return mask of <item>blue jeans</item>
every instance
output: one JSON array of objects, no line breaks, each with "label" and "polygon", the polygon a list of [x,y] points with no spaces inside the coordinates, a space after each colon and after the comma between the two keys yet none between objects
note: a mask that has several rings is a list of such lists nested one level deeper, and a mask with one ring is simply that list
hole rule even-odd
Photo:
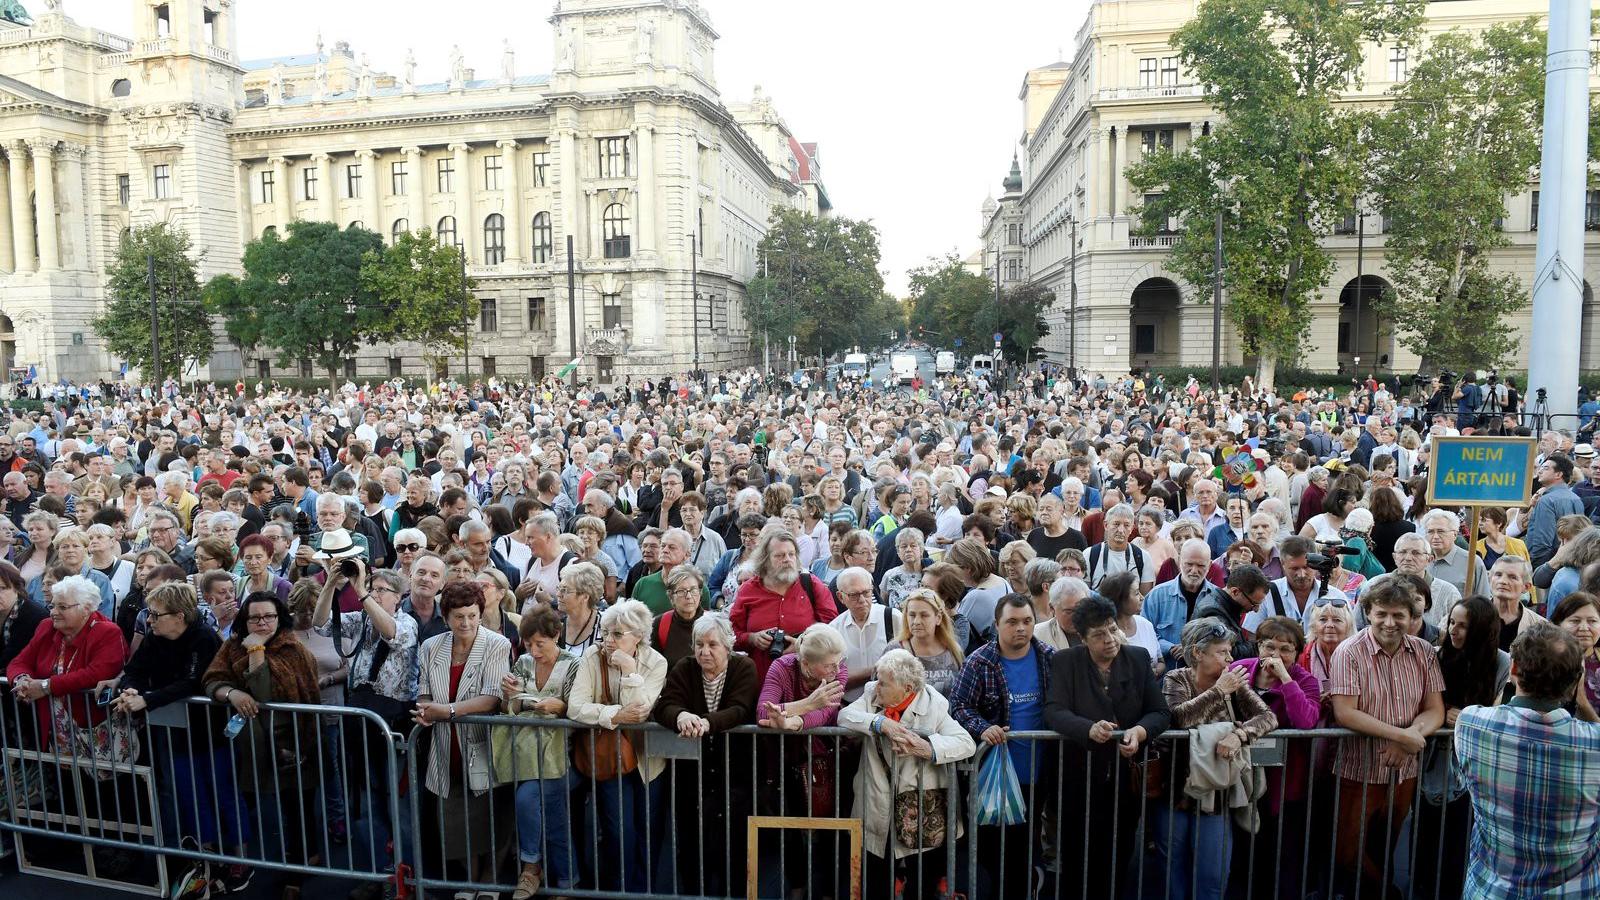
[{"label": "blue jeans", "polygon": [[202,846],[233,848],[245,844],[251,836],[249,817],[243,810],[235,780],[231,748],[220,743],[213,747],[201,736],[192,738],[180,729],[174,738],[173,729],[158,726],[150,729],[153,739],[151,762],[158,771],[164,767],[171,773],[169,778],[155,779],[161,818],[163,844],[177,847],[184,837],[192,838]]},{"label": "blue jeans", "polygon": [[568,810],[568,778],[564,776],[550,779],[532,779],[518,783],[515,793],[515,806],[518,830],[519,856],[522,863],[545,863],[545,883],[557,888],[571,888],[575,882],[570,840],[570,824]]},{"label": "blue jeans", "polygon": [[331,833],[334,825],[346,825],[346,809],[340,733],[341,729],[337,719],[330,717],[320,723],[323,778],[320,788],[323,798],[323,808],[329,818],[324,824]]},{"label": "blue jeans", "polygon": [[1232,834],[1231,817],[1225,814],[1208,815],[1169,808],[1163,804],[1156,816],[1157,849],[1166,860],[1165,873],[1168,900],[1188,900],[1192,896],[1196,898],[1220,898],[1226,890],[1232,853]]}]

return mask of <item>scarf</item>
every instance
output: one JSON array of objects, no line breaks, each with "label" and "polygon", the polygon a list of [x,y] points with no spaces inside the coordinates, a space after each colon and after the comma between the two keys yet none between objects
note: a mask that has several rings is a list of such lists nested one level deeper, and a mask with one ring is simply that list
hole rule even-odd
[{"label": "scarf", "polygon": [[[284,703],[317,704],[321,702],[321,692],[317,684],[316,665],[309,652],[290,631],[281,631],[265,643],[265,660],[272,684],[273,701]],[[236,687],[244,684],[249,655],[240,638],[230,638],[221,646],[206,673],[205,682],[223,681]]]},{"label": "scarf", "polygon": [[885,707],[882,713],[885,717],[893,721],[899,722],[905,712],[916,698],[917,694],[913,692],[907,694],[900,702],[892,706]]}]

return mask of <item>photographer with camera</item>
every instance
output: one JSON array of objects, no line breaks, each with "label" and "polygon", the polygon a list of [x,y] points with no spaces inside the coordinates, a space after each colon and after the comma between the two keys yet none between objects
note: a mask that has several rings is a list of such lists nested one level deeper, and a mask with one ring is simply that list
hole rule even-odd
[{"label": "photographer with camera", "polygon": [[1329,575],[1338,567],[1337,544],[1319,544],[1301,536],[1290,536],[1281,542],[1278,555],[1285,575],[1271,584],[1269,595],[1257,609],[1244,617],[1243,626],[1245,631],[1253,634],[1259,623],[1272,616],[1286,616],[1303,623],[1310,608],[1320,602],[1349,604],[1349,597],[1337,588],[1326,585]]},{"label": "photographer with camera", "polygon": [[1483,390],[1476,382],[1476,375],[1470,371],[1461,376],[1450,398],[1457,403],[1456,413],[1457,426],[1463,434],[1470,434],[1472,430],[1476,430],[1479,412],[1485,403]]}]

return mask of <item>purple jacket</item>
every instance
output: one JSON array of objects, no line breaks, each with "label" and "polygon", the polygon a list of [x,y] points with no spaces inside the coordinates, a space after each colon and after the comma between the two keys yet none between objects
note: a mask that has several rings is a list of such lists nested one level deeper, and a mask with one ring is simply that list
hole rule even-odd
[{"label": "purple jacket", "polygon": [[[1281,728],[1299,730],[1317,728],[1320,715],[1320,688],[1316,677],[1297,663],[1288,668],[1291,681],[1260,693],[1262,699],[1277,717]],[[1298,801],[1306,798],[1308,777],[1312,752],[1312,741],[1304,738],[1283,738],[1289,742],[1283,777],[1268,773],[1267,781],[1267,810],[1274,815],[1280,814],[1284,801]],[[1245,669],[1253,689],[1261,661],[1258,657],[1238,661],[1237,665]]]},{"label": "purple jacket", "polygon": [[[804,699],[810,692],[803,684],[798,654],[790,652],[773,661],[767,670],[757,704],[757,719],[765,717],[767,703],[782,704]],[[821,709],[810,712],[801,717],[805,729],[836,725],[840,706],[838,702]],[[841,686],[847,684],[848,674],[845,664],[841,661],[837,678]]]}]

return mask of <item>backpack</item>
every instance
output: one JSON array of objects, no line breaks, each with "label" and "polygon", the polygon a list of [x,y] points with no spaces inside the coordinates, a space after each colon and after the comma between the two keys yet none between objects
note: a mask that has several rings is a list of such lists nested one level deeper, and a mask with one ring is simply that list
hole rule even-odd
[{"label": "backpack", "polygon": [[[1103,556],[1105,547],[1104,543],[1100,543],[1091,548],[1087,558],[1088,564],[1088,583],[1092,585],[1096,583],[1096,571]],[[1145,567],[1145,557],[1140,548],[1130,542],[1128,546],[1132,550],[1133,569],[1136,575],[1142,573]]]}]

